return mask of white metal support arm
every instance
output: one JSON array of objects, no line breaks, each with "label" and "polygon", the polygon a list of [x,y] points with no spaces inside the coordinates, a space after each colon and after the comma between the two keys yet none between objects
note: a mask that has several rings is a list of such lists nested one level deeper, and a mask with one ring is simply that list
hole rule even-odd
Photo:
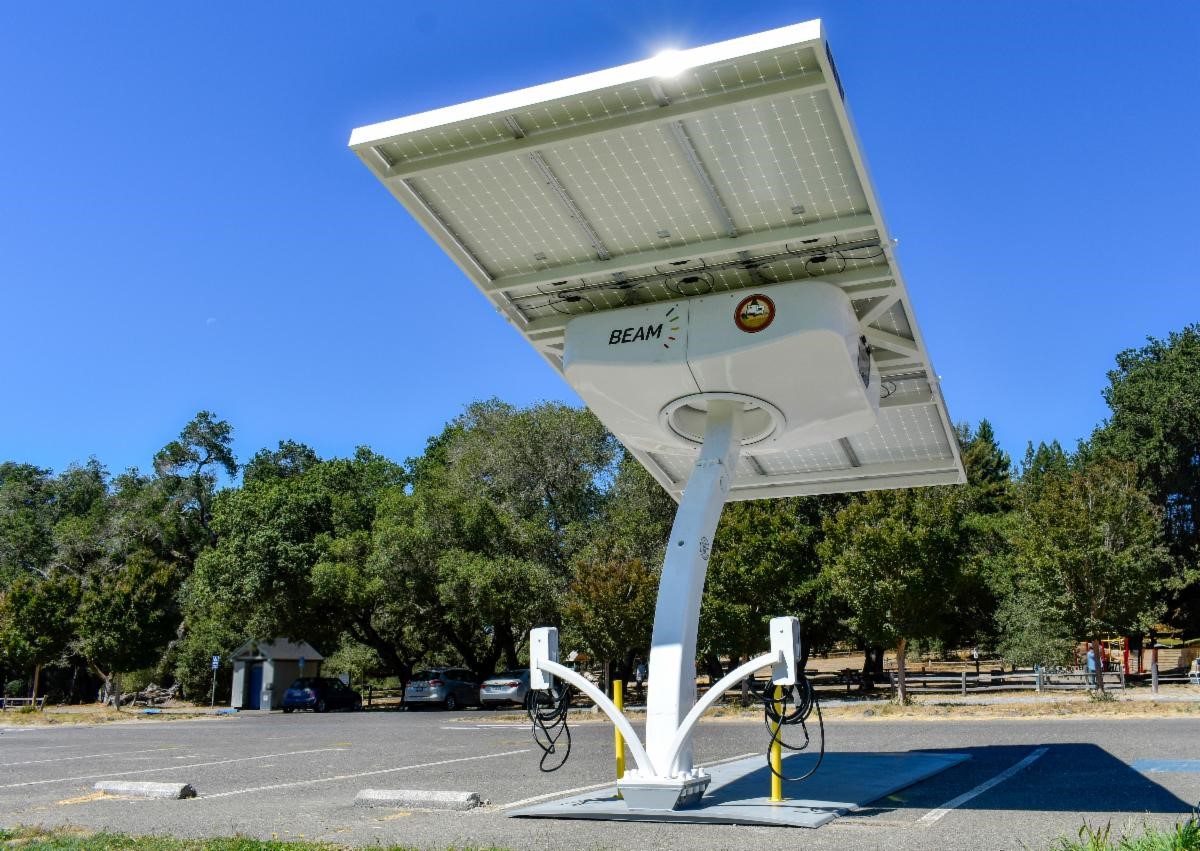
[{"label": "white metal support arm", "polygon": [[539,668],[578,688],[594,701],[599,708],[606,713],[625,738],[639,770],[652,775],[651,762],[636,733],[628,720],[606,695],[592,683],[573,670],[553,661],[542,660],[537,663]]},{"label": "white metal support arm", "polygon": [[680,751],[689,741],[694,728],[700,717],[730,689],[749,677],[756,671],[766,666],[773,665],[781,660],[782,654],[777,651],[756,657],[728,674],[711,687],[707,693],[693,706],[678,728],[669,753],[668,773],[675,773],[675,760]]}]

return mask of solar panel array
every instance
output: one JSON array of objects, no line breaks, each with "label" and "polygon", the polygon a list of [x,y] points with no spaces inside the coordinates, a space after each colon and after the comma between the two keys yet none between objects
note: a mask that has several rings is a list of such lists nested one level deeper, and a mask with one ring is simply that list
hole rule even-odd
[{"label": "solar panel array", "polygon": [[[547,361],[562,371],[563,329],[571,315],[812,278],[836,284],[850,296],[881,373],[880,420],[872,430],[829,444],[789,451],[745,450],[730,499],[962,482],[958,446],[859,149],[819,20],[756,35],[680,52],[669,58],[679,73],[665,74],[660,61],[650,60],[354,130],[350,146]],[[696,454],[682,447],[677,454],[635,453],[657,479],[678,497]]]}]

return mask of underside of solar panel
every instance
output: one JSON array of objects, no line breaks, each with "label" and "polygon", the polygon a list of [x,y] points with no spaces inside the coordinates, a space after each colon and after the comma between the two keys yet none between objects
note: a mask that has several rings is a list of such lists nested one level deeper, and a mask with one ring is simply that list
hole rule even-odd
[{"label": "underside of solar panel", "polygon": [[[842,293],[871,369],[862,372],[872,414],[844,420],[848,434],[812,429],[812,440],[751,442],[743,447],[730,500],[963,482],[959,449],[846,108],[841,84],[819,21],[808,22],[356,129],[350,147],[550,365],[564,373],[568,325],[577,317],[596,316],[571,327],[591,327],[613,310],[613,344],[671,345],[654,335],[659,324],[626,324],[635,307],[677,316],[730,302],[729,311],[776,307],[769,293],[797,293],[807,284]],[[663,415],[665,439],[648,440],[595,403],[592,408],[668,491],[679,498],[698,450],[672,423],[681,416],[679,404]],[[762,362],[782,380],[821,365],[777,359]]]}]

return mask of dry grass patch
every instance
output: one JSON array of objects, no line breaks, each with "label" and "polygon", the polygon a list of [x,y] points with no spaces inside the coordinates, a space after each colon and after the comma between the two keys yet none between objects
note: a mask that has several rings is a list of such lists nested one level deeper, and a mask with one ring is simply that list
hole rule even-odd
[{"label": "dry grass patch", "polygon": [[119,712],[110,706],[97,704],[70,706],[50,706],[41,711],[8,710],[0,714],[0,726],[26,726],[85,725],[109,723],[117,721],[152,720],[190,720],[203,717],[219,718],[228,716],[214,716],[209,709],[185,705],[162,707],[160,712],[152,714],[143,714],[142,708],[125,708]]}]

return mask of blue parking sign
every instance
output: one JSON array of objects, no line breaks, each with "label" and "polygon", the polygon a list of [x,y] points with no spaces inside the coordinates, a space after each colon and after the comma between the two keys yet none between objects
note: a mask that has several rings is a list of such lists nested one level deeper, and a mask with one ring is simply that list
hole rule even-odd
[{"label": "blue parking sign", "polygon": [[220,655],[213,655],[211,663],[212,670],[217,670],[219,666],[220,659]]}]

